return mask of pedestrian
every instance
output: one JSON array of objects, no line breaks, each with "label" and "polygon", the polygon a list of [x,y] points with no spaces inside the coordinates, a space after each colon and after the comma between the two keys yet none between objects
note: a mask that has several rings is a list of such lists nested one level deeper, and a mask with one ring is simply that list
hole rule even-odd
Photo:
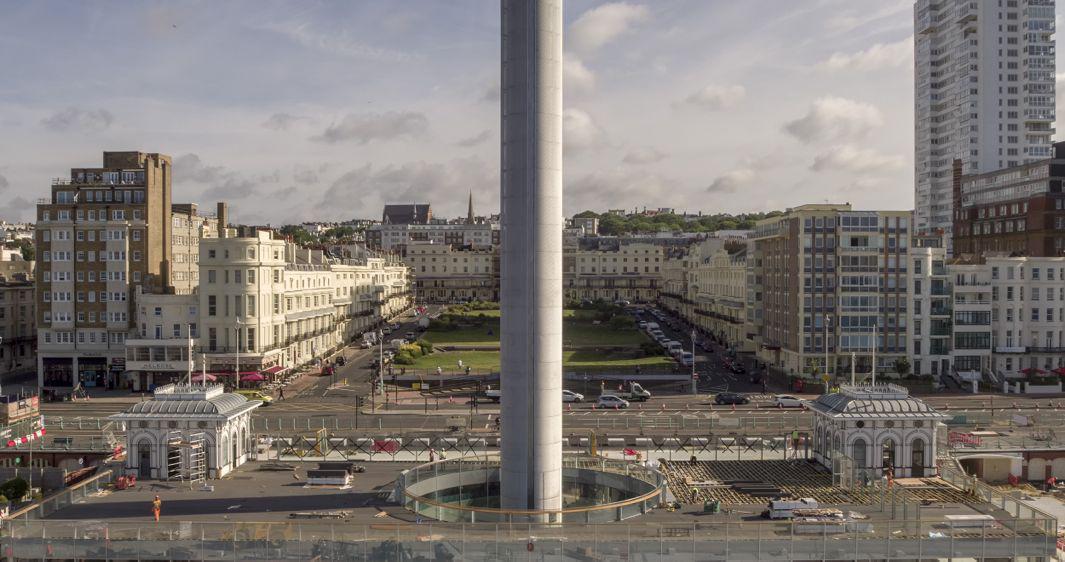
[{"label": "pedestrian", "polygon": [[285,399],[284,392],[284,388],[282,387],[280,388],[279,389],[279,401],[283,401]]},{"label": "pedestrian", "polygon": [[158,523],[160,519],[161,507],[162,503],[159,495],[156,495],[152,502],[152,511],[154,516],[154,520]]},{"label": "pedestrian", "polygon": [[431,447],[429,450],[429,461],[430,463],[435,462],[435,450]]},{"label": "pedestrian", "polygon": [[461,370],[463,366],[463,362],[460,358],[457,363],[458,363],[458,368]]},{"label": "pedestrian", "polygon": [[440,366],[439,365],[436,369],[438,377],[442,375],[442,367]]}]

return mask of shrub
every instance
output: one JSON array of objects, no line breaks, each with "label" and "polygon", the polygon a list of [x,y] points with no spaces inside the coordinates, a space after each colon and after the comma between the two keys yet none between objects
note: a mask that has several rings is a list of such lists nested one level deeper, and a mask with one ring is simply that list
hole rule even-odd
[{"label": "shrub", "polygon": [[422,355],[428,355],[433,353],[433,347],[431,343],[423,339],[418,339],[415,343],[421,350]]},{"label": "shrub", "polygon": [[661,354],[663,349],[660,345],[654,342],[644,342],[640,344],[640,348],[644,356],[653,356]]},{"label": "shrub", "polygon": [[419,345],[413,344],[405,344],[400,347],[399,352],[404,353],[410,354],[412,358],[416,358],[422,356],[422,349]]},{"label": "shrub", "polygon": [[26,480],[19,477],[17,477],[0,484],[0,493],[5,497],[10,499],[15,502],[19,501],[25,496],[29,489],[29,485]]},{"label": "shrub", "polygon": [[393,358],[393,363],[401,365],[412,365],[415,363],[415,359],[409,351],[401,349]]}]

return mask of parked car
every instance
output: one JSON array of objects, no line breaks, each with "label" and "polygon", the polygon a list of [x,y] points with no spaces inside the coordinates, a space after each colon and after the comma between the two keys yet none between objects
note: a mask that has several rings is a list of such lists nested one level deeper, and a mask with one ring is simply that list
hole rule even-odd
[{"label": "parked car", "polygon": [[715,395],[714,403],[720,405],[736,405],[734,404],[742,405],[750,403],[750,399],[743,395],[737,393],[727,392],[722,392]]},{"label": "parked car", "polygon": [[683,366],[687,367],[691,367],[694,363],[694,357],[691,352],[684,351],[677,356],[677,361]]},{"label": "parked car", "polygon": [[644,329],[646,328],[648,323],[645,321],[640,321],[638,324],[639,329],[643,330]]},{"label": "parked car", "polygon": [[796,397],[789,395],[777,395],[775,399],[775,406],[779,408],[799,408],[803,407],[803,401]]},{"label": "parked car", "polygon": [[567,390],[563,389],[562,392],[562,401],[565,403],[575,402],[578,403],[583,402],[584,398],[582,394]]},{"label": "parked car", "polygon": [[597,401],[597,406],[601,408],[612,408],[623,409],[628,408],[629,402],[617,396],[609,394],[600,395]]}]

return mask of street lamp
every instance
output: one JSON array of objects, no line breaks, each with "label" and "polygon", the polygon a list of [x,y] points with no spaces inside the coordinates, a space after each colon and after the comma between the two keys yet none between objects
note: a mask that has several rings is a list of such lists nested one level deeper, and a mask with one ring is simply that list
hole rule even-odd
[{"label": "street lamp", "polygon": [[832,314],[826,314],[824,320],[824,342],[825,364],[825,376],[827,381],[829,378],[829,337],[828,332],[829,325],[832,321]]},{"label": "street lamp", "polygon": [[235,322],[236,342],[235,369],[236,387],[240,389],[240,371],[239,367],[241,342],[241,327],[243,323],[239,318]]}]

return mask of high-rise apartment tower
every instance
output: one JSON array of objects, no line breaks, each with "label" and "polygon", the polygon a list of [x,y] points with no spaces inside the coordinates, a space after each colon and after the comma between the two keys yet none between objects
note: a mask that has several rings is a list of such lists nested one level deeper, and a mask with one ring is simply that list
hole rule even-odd
[{"label": "high-rise apartment tower", "polygon": [[1050,157],[1055,113],[1055,0],[917,0],[914,5],[915,89],[915,188],[916,228],[920,233],[942,229],[949,237],[952,227],[952,160],[961,159],[964,175],[982,173]]}]

